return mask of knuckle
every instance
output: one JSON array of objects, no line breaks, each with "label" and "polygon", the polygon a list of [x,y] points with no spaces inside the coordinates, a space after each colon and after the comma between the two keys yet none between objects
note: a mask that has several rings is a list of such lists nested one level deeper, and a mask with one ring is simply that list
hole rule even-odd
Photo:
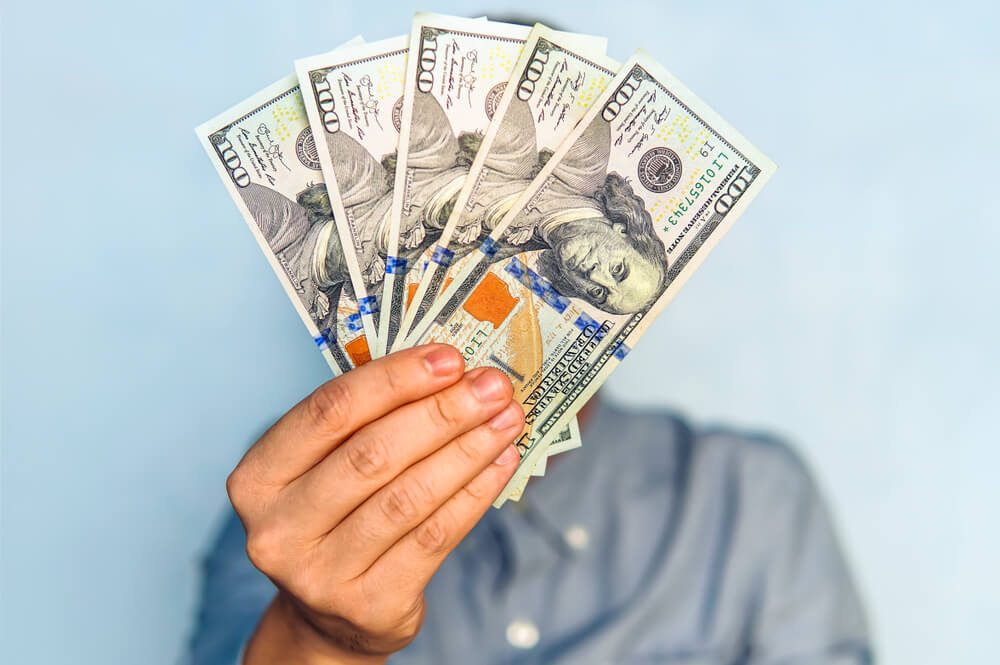
[{"label": "knuckle", "polygon": [[226,480],[226,488],[227,494],[234,508],[238,511],[244,506],[244,500],[246,496],[246,484],[244,478],[244,474],[242,470],[242,466],[237,466],[229,475]]},{"label": "knuckle", "polygon": [[434,426],[440,429],[454,429],[461,423],[461,412],[447,392],[440,392],[431,396],[426,402],[428,416]]},{"label": "knuckle", "polygon": [[425,503],[425,497],[426,493],[418,482],[410,481],[400,481],[392,484],[385,490],[383,499],[381,503],[381,510],[384,516],[393,523],[402,524],[416,521],[420,516],[421,508]]},{"label": "knuckle", "polygon": [[350,442],[346,447],[346,457],[352,471],[366,480],[372,480],[381,476],[389,466],[389,458],[386,445],[380,438],[371,435]]},{"label": "knuckle", "polygon": [[266,574],[272,574],[278,571],[284,556],[284,541],[281,533],[273,527],[258,527],[248,531],[246,543],[246,552],[249,559],[254,566]]},{"label": "knuckle", "polygon": [[415,597],[396,591],[388,594],[386,579],[371,579],[363,577],[358,579],[359,584],[352,589],[349,602],[345,599],[345,606],[350,607],[349,618],[353,625],[361,627],[384,643],[389,651],[398,651],[411,642],[419,632],[423,624],[426,613],[426,602],[422,592]]},{"label": "knuckle", "polygon": [[374,629],[385,634],[391,634],[401,644],[405,645],[414,639],[421,629],[424,620],[425,610],[425,604],[422,595],[415,600],[403,598],[396,600],[386,609],[380,608],[370,622]]},{"label": "knuckle", "polygon": [[394,358],[384,364],[382,371],[382,379],[384,384],[389,391],[394,394],[408,392],[408,388],[411,382],[411,378],[410,374],[399,360]]},{"label": "knuckle", "polygon": [[483,461],[484,451],[490,448],[488,440],[491,434],[480,431],[474,431],[455,439],[455,445],[462,462],[468,465],[478,465]]},{"label": "knuckle", "polygon": [[426,611],[426,603],[422,594],[415,602],[404,606],[400,621],[398,625],[402,638],[407,642],[412,641],[420,631],[424,622]]},{"label": "knuckle", "polygon": [[433,556],[439,555],[444,553],[448,550],[449,536],[449,532],[441,517],[433,517],[426,520],[417,527],[414,531],[414,538],[417,545],[426,555]]},{"label": "knuckle", "polygon": [[492,483],[486,474],[482,474],[463,487],[459,492],[460,498],[477,505],[492,500],[495,496]]},{"label": "knuckle", "polygon": [[306,402],[306,406],[310,421],[323,430],[329,430],[338,431],[350,420],[352,399],[349,382],[341,379],[334,379],[321,386],[310,395]]}]

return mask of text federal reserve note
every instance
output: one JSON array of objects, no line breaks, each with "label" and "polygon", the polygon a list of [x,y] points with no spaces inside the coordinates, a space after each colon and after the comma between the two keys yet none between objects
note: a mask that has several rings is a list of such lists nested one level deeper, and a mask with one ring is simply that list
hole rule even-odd
[{"label": "text federal reserve note", "polygon": [[367,361],[370,357],[358,307],[349,288],[345,289],[349,279],[322,176],[316,150],[303,106],[295,75],[283,79],[195,130],[236,204],[301,317],[334,372],[339,374]]},{"label": "text federal reserve note", "polygon": [[[421,320],[435,302],[450,274],[459,274],[464,264],[476,259],[473,252],[509,210],[543,165],[578,122],[620,67],[620,63],[604,56],[602,49],[575,44],[570,36],[538,24],[533,29],[523,49],[510,80],[499,100],[488,100],[486,114],[496,119],[490,123],[444,229],[435,245],[427,249],[419,262],[427,266],[411,305],[406,309],[401,334],[408,335],[419,330]],[[512,227],[503,236],[513,250],[531,240],[532,229]]]},{"label": "text federal reserve note", "polygon": [[346,250],[346,262],[360,307],[366,334],[371,341],[377,338],[377,321],[384,277],[388,246],[389,209],[393,198],[393,170],[399,136],[408,36],[401,36],[296,61],[296,69],[328,189],[341,244]]},{"label": "text federal reserve note", "polygon": [[[643,50],[632,56],[482,245],[477,258],[449,288],[446,303],[426,332],[413,342],[446,342],[465,350],[469,364],[497,366],[511,376],[526,413],[526,429],[518,443],[523,462],[498,502],[502,503],[544,452],[546,439],[582,407],[773,174],[776,166]],[[511,255],[505,233],[510,228],[531,229],[531,239]]]}]

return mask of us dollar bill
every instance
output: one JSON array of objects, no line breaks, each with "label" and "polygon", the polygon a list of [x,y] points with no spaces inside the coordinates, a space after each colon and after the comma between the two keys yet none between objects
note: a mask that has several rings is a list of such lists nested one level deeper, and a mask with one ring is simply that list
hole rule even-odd
[{"label": "us dollar bill", "polygon": [[[474,251],[496,226],[548,159],[568,135],[617,71],[621,64],[603,54],[603,49],[575,44],[571,36],[538,24],[532,30],[500,98],[487,102],[486,115],[493,119],[478,149],[462,188],[457,197],[448,220],[436,244],[428,248],[419,262],[426,267],[412,302],[406,309],[402,329],[405,335],[418,333],[424,317],[432,307],[450,275],[460,273],[464,265],[476,259]],[[533,229],[513,227],[506,230],[503,237],[513,248],[531,240]]]},{"label": "us dollar bill", "polygon": [[[470,364],[495,366],[509,374],[526,412],[526,428],[517,443],[523,462],[497,503],[503,502],[545,452],[547,441],[585,404],[775,172],[775,165],[642,49],[633,55],[479,249],[476,264],[468,266],[443,295],[446,301],[428,329],[414,342],[446,342],[464,350]],[[531,241],[512,247],[503,234],[510,228],[533,228]]]},{"label": "us dollar bill", "polygon": [[378,356],[377,327],[388,248],[389,210],[393,199],[394,167],[399,138],[404,76],[408,50],[408,34],[400,37],[370,43],[296,61],[296,68],[310,125],[313,131],[341,244],[345,249],[345,260],[359,305],[366,334]]},{"label": "us dollar bill", "polygon": [[[435,243],[449,216],[474,156],[478,141],[490,123],[489,107],[498,101],[530,30],[527,26],[420,13],[414,19],[410,36],[401,115],[401,127],[390,218],[382,310],[379,318],[377,354],[393,349],[409,298],[415,293],[420,277],[418,259],[427,247]],[[582,41],[606,45],[604,38],[578,37]]]},{"label": "us dollar bill", "polygon": [[333,218],[314,143],[303,105],[296,76],[288,76],[197,128],[196,133],[231,196],[293,304],[334,373],[341,374],[371,358],[358,307],[351,290],[339,238],[333,229]]},{"label": "us dollar bill", "polygon": [[532,471],[531,475],[540,476],[545,474],[547,459],[556,455],[578,448],[582,446],[582,439],[578,423],[576,417],[572,417],[569,421],[568,426],[561,429],[557,436],[552,437],[547,446],[544,456],[540,456]]}]

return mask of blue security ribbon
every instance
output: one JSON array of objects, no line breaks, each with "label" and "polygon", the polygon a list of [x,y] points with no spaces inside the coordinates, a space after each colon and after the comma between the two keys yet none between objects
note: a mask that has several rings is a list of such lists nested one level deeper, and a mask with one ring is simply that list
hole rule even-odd
[{"label": "blue security ribbon", "polygon": [[582,332],[592,328],[595,341],[600,341],[608,333],[597,322],[585,312],[582,312],[573,323]]},{"label": "blue security ribbon", "polygon": [[525,277],[526,273],[529,269],[518,259],[515,256],[506,266],[505,270],[523,283],[525,283]]},{"label": "blue security ribbon", "polygon": [[485,256],[492,258],[497,252],[499,248],[498,243],[494,239],[487,237],[480,246],[479,249]]},{"label": "blue security ribbon", "polygon": [[345,324],[349,332],[357,332],[363,329],[362,319],[360,313],[354,313],[345,318]]},{"label": "blue security ribbon", "polygon": [[619,360],[623,360],[630,351],[629,347],[623,343],[620,343],[613,354],[615,358]]},{"label": "blue security ribbon", "polygon": [[513,257],[504,269],[511,274],[536,295],[559,313],[563,313],[570,303],[569,298],[559,294],[552,284],[529,268],[516,257]]},{"label": "blue security ribbon", "polygon": [[387,256],[385,270],[386,274],[393,274],[399,272],[405,272],[407,264],[407,260],[402,257],[397,257]]},{"label": "blue security ribbon", "polygon": [[379,311],[376,296],[368,296],[358,301],[360,313],[363,314],[373,314]]},{"label": "blue security ribbon", "polygon": [[454,257],[454,252],[440,245],[438,245],[435,249],[432,255],[431,260],[436,263],[445,267],[450,265]]},{"label": "blue security ribbon", "polygon": [[319,336],[314,337],[314,341],[320,350],[327,350],[331,344],[335,342],[336,338],[336,335],[332,328],[326,328],[320,332]]},{"label": "blue security ribbon", "polygon": [[577,318],[574,322],[575,327],[581,330],[585,330],[588,327],[592,327],[597,328],[597,322],[591,317],[587,313],[583,312]]}]

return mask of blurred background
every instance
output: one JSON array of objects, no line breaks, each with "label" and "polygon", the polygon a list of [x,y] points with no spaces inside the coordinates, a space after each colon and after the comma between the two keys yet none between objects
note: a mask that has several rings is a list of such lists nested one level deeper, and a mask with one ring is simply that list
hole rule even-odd
[{"label": "blurred background", "polygon": [[412,11],[538,17],[570,30],[608,35],[611,55],[623,61],[636,46],[647,48],[781,167],[773,180],[614,376],[606,392],[616,400],[671,406],[703,424],[724,423],[775,433],[791,441],[810,463],[830,503],[871,615],[879,660],[884,663],[995,662],[994,634],[1000,621],[999,436],[993,419],[1000,408],[998,278],[998,13],[994,2],[600,2],[588,0],[506,2],[498,6],[443,0],[433,4],[310,2],[184,2],[5,3],[2,13],[3,231],[2,663],[176,663],[193,618],[200,558],[227,505],[223,480],[248,445],[284,410],[329,376],[326,367],[194,136],[193,127],[292,71],[292,59],[328,50],[358,33],[371,40],[407,32]]}]

